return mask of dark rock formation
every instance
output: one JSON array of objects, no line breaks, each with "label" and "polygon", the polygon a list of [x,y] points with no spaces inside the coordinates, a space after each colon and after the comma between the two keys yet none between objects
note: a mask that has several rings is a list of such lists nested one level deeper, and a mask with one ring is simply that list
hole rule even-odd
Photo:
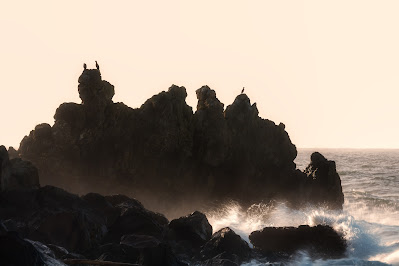
[{"label": "dark rock formation", "polygon": [[10,232],[0,235],[0,257],[2,265],[9,265],[32,266],[41,266],[45,265],[44,261],[41,255],[30,242],[24,240],[17,235]]},{"label": "dark rock formation", "polygon": [[[223,257],[227,257],[227,259],[236,258],[232,261],[239,264],[246,260],[250,258],[251,254],[251,250],[246,242],[230,228],[227,227],[222,229],[215,233],[212,237],[202,248],[201,252],[201,256],[202,260],[209,260],[222,259],[220,256],[223,252]],[[219,258],[215,258],[218,254]]]},{"label": "dark rock formation", "polygon": [[37,188],[40,186],[39,181],[39,177],[37,168],[29,161],[25,161],[19,158],[9,159],[8,152],[4,146],[0,146],[0,190],[24,189],[29,188]]},{"label": "dark rock formation", "polygon": [[81,252],[90,249],[98,244],[107,231],[106,222],[102,216],[91,208],[85,201],[74,195],[55,187],[47,186],[37,189],[6,191],[0,194],[0,219],[5,220],[11,219],[17,222],[19,228],[18,232],[25,233],[24,237],[47,244],[52,244],[64,247],[68,250]]},{"label": "dark rock formation", "polygon": [[[224,105],[217,99],[215,91],[205,85],[197,90],[198,105],[195,114],[185,101],[187,94],[185,88],[173,85],[169,89],[150,98],[139,109],[132,109],[121,103],[113,103],[114,87],[102,78],[98,69],[85,69],[79,79],[79,94],[83,104],[63,103],[56,111],[54,125],[40,124],[22,140],[18,152],[22,158],[33,162],[40,172],[42,183],[58,186],[79,193],[98,192],[104,194],[113,194],[122,193],[136,196],[153,210],[180,210],[186,214],[183,203],[189,201],[191,205],[188,209],[192,210],[208,200],[232,198],[246,204],[278,198],[297,203],[310,202],[331,204],[335,208],[342,207],[342,195],[338,193],[340,189],[338,174],[327,174],[328,178],[320,177],[325,175],[324,167],[314,165],[311,169],[319,169],[316,175],[317,182],[311,181],[307,175],[295,169],[296,148],[291,142],[283,124],[277,125],[273,122],[259,117],[257,108],[245,94],[238,95],[233,103],[224,110]],[[325,171],[333,172],[331,166]]]},{"label": "dark rock formation", "polygon": [[199,265],[204,266],[237,266],[241,264],[240,262],[240,258],[236,255],[233,255],[226,252],[224,252],[220,254],[199,264]]},{"label": "dark rock formation", "polygon": [[122,205],[118,206],[121,210],[120,216],[116,219],[114,223],[109,227],[109,231],[105,238],[105,241],[110,242],[119,242],[122,236],[126,234],[147,235],[152,236],[161,240],[165,237],[167,225],[170,222],[161,214],[152,212],[144,208],[139,208],[132,206]]},{"label": "dark rock formation", "polygon": [[343,206],[344,200],[344,195],[342,191],[341,181],[339,176],[336,170],[336,166],[334,161],[330,161],[326,159],[323,155],[315,151],[311,156],[311,162],[304,172],[308,178],[308,188],[307,190],[309,201],[314,202],[325,202],[329,206],[335,208],[339,208]]},{"label": "dark rock formation", "polygon": [[184,240],[189,241],[192,245],[196,246],[200,246],[212,238],[212,227],[209,223],[208,220],[204,214],[197,211],[195,212],[187,216],[176,219],[171,221],[169,225],[169,232],[170,238],[177,240]]},{"label": "dark rock formation", "polygon": [[329,226],[323,225],[318,225],[314,227],[310,227],[306,225],[302,225],[297,228],[291,227],[267,227],[259,231],[252,232],[249,237],[250,240],[254,247],[269,255],[274,255],[278,254],[282,255],[286,254],[290,255],[299,250],[307,250],[313,257],[330,258],[338,258],[343,257],[346,250],[346,243],[342,236]]},{"label": "dark rock formation", "polygon": [[254,258],[260,258],[269,260],[269,256],[276,257],[275,253],[285,253],[289,256],[298,249],[306,249],[316,256],[327,257],[339,257],[345,250],[345,241],[330,227],[326,226],[290,228],[266,228],[261,231],[253,232],[250,237],[252,242],[261,252],[255,253],[243,239],[229,228],[223,228],[211,236],[212,229],[205,215],[198,211],[170,222],[162,215],[145,209],[141,203],[135,199],[122,195],[103,196],[94,192],[80,197],[53,186],[46,186],[39,188],[20,189],[0,191],[0,263],[23,265],[63,265],[62,261],[69,263],[76,263],[83,260],[86,264],[97,260],[105,263],[112,262],[146,265],[239,265]]}]

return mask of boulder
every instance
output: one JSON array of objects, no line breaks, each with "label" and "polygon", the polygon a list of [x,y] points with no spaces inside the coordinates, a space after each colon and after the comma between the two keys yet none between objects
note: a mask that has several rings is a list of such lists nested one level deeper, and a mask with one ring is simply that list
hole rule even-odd
[{"label": "boulder", "polygon": [[127,234],[131,234],[152,236],[157,238],[161,240],[165,237],[166,233],[167,226],[169,222],[162,214],[152,212],[146,209],[140,204],[133,199],[127,198],[127,201],[122,202],[114,206],[120,209],[120,215],[110,227],[108,232],[103,242],[108,242],[119,243],[122,236]]},{"label": "boulder", "polygon": [[116,220],[119,217],[120,213],[120,209],[114,207],[111,203],[107,201],[105,197],[97,193],[89,193],[81,197],[88,203],[88,204],[91,208],[95,210],[103,216],[106,220],[106,224],[107,226],[111,226]]},{"label": "boulder", "polygon": [[201,256],[202,260],[206,260],[213,259],[218,255],[224,253],[223,257],[227,256],[229,258],[238,258],[239,261],[233,263],[241,263],[249,259],[251,255],[251,250],[247,242],[245,241],[238,235],[232,230],[228,227],[219,230],[213,234],[212,238],[202,247],[201,252]]},{"label": "boulder", "polygon": [[169,232],[170,238],[174,239],[178,241],[183,240],[189,241],[194,246],[200,246],[204,244],[211,239],[212,235],[212,227],[209,223],[207,217],[201,212],[196,211],[191,214],[171,221],[169,224]]},{"label": "boulder", "polygon": [[331,227],[326,225],[319,225],[312,227],[306,225],[302,225],[296,228],[294,227],[266,227],[259,231],[255,231],[250,234],[249,238],[254,247],[264,253],[271,255],[290,255],[299,250],[305,250],[309,252],[313,258],[338,258],[343,257],[346,250],[346,242],[343,237]]}]

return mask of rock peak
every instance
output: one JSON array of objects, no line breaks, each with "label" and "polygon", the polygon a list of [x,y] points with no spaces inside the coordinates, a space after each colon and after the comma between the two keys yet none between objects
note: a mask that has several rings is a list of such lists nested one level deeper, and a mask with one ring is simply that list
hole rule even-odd
[{"label": "rock peak", "polygon": [[81,75],[78,80],[79,84],[78,87],[79,95],[82,101],[82,104],[92,106],[104,106],[108,104],[112,103],[112,99],[115,93],[113,85],[106,81],[102,79],[100,71],[97,69],[84,69]]}]

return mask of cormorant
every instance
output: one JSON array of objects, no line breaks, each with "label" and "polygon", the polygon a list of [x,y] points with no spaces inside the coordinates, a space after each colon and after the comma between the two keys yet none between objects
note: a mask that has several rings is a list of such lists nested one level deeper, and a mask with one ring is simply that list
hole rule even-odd
[{"label": "cormorant", "polygon": [[241,92],[242,95],[244,92],[245,87],[244,86]]},{"label": "cormorant", "polygon": [[84,70],[88,69],[87,68],[87,67],[86,63],[83,64]]},{"label": "cormorant", "polygon": [[100,70],[99,67],[98,63],[96,62],[98,61],[95,61],[97,70]]}]

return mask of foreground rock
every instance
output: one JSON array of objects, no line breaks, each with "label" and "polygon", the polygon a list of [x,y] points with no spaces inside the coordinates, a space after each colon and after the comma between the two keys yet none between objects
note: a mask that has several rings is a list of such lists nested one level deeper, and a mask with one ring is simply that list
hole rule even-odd
[{"label": "foreground rock", "polygon": [[230,228],[226,227],[226,228],[221,229],[213,235],[211,239],[202,247],[201,252],[201,256],[202,260],[207,260],[209,264],[209,262],[217,260],[226,259],[238,264],[240,264],[244,261],[248,260],[251,256],[251,250],[246,242]]},{"label": "foreground rock", "polygon": [[57,245],[65,248],[70,251],[83,252],[98,245],[107,232],[106,221],[99,213],[94,210],[83,200],[76,195],[71,194],[61,189],[49,186],[47,186],[37,189],[11,190],[5,191],[0,194],[0,220],[14,220],[16,230],[24,237],[44,243]]},{"label": "foreground rock", "polygon": [[[197,211],[169,222],[163,215],[146,209],[138,200],[122,195],[103,196],[92,192],[80,197],[62,189],[50,186],[38,188],[30,188],[22,187],[0,191],[0,261],[8,264],[25,265],[65,265],[62,263],[83,263],[87,264],[103,262],[107,264],[113,262],[144,265],[168,265],[172,266],[189,265],[239,265],[254,258],[259,258],[259,254],[253,251],[243,239],[229,228],[223,228],[212,235],[212,227],[204,214]],[[339,257],[345,250],[345,241],[331,228],[327,226],[312,227],[302,226],[298,228],[266,228],[261,231],[252,233],[250,238],[255,247],[261,251],[261,256],[268,260],[282,253],[289,255],[300,249],[304,249],[320,257]]]},{"label": "foreground rock", "polygon": [[169,238],[179,241],[187,241],[191,243],[191,245],[200,246],[212,238],[212,227],[209,223],[208,220],[204,214],[197,211],[189,215],[171,221],[169,225]]},{"label": "foreground rock", "polygon": [[277,125],[272,121],[259,117],[257,106],[244,94],[238,95],[232,104],[225,108],[216,96],[216,92],[206,85],[196,91],[198,102],[195,114],[185,101],[187,94],[185,88],[173,85],[169,89],[150,98],[139,109],[132,109],[123,104],[112,101],[115,91],[110,83],[102,79],[98,69],[85,69],[79,79],[78,91],[83,104],[62,103],[56,111],[54,125],[39,124],[21,142],[18,152],[22,159],[31,161],[39,168],[42,183],[57,186],[79,193],[98,192],[104,194],[130,193],[155,210],[162,211],[174,209],[186,202],[190,202],[192,209],[207,201],[230,198],[245,204],[279,198],[296,203],[326,204],[341,209],[343,200],[339,177],[332,164],[326,168],[312,160],[312,168],[303,173],[295,169],[294,160],[297,154],[296,147],[292,143],[282,123]]},{"label": "foreground rock", "polygon": [[331,258],[338,258],[343,257],[346,249],[346,242],[341,235],[337,233],[334,229],[326,225],[319,225],[312,227],[306,225],[302,225],[297,228],[291,227],[267,227],[259,231],[252,232],[249,237],[250,241],[256,249],[260,250],[270,256],[289,255],[301,250],[305,250],[309,252],[312,257]]}]

